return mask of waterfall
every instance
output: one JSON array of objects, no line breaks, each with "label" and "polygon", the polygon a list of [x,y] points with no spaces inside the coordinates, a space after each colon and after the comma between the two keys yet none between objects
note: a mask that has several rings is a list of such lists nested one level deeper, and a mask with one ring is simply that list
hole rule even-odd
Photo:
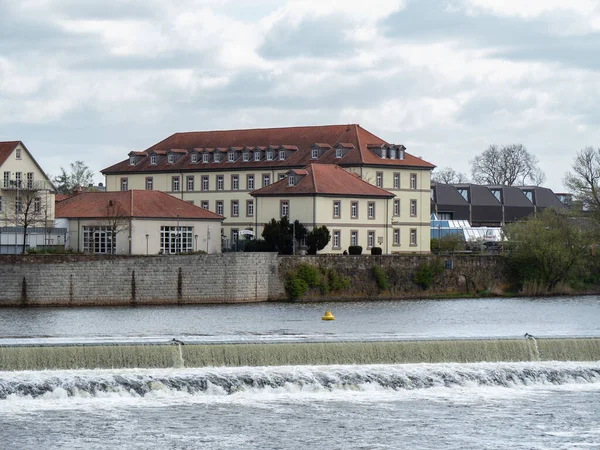
[{"label": "waterfall", "polygon": [[51,394],[64,397],[151,396],[160,391],[160,395],[204,395],[217,396],[232,395],[243,392],[252,395],[259,395],[263,392],[399,391],[438,388],[502,387],[508,389],[534,385],[555,385],[600,383],[600,362],[575,363],[571,362],[522,362],[518,363],[427,364],[344,366],[306,366],[182,369],[141,369],[22,372],[0,372],[0,402],[17,398],[46,398]]},{"label": "waterfall", "polygon": [[546,339],[539,338],[531,344],[529,339],[494,339],[363,342],[203,344],[169,345],[102,345],[26,347],[20,346],[0,347],[0,370],[86,369],[103,368],[155,368],[227,366],[329,365],[334,364],[392,364],[458,362],[458,363],[516,361],[600,361],[600,338],[580,338]]}]

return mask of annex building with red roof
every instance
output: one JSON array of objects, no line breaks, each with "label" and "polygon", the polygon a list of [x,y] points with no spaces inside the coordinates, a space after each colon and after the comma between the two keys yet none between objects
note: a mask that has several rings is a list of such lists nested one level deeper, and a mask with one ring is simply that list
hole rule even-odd
[{"label": "annex building with red roof", "polygon": [[77,192],[71,196],[56,202],[56,218],[67,222],[68,232],[67,247],[79,252],[102,254],[146,255],[188,253],[198,251],[213,253],[221,253],[221,227],[224,217],[162,192],[154,190],[129,190],[108,192]]},{"label": "annex building with red roof", "polygon": [[340,253],[350,245],[360,245],[367,249],[378,245],[385,253],[410,252],[429,252],[429,205],[430,173],[434,165],[409,153],[403,145],[389,143],[356,124],[190,132],[177,133],[146,149],[131,151],[126,159],[103,170],[108,191],[146,190],[163,192],[225,217],[223,224],[224,247],[235,246],[242,230],[251,230],[259,237],[264,223],[287,215],[291,221],[298,219],[308,227],[325,225],[338,234],[332,233],[332,242],[321,252]]}]

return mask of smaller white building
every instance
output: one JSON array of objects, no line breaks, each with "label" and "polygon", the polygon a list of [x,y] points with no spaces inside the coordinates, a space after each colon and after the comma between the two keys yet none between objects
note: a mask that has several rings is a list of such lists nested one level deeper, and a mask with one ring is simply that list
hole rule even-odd
[{"label": "smaller white building", "polygon": [[224,217],[159,191],[130,190],[122,192],[81,192],[56,203],[56,218],[68,220],[68,231],[66,247],[78,252],[101,254],[138,255],[175,254],[201,251],[212,253],[221,253],[221,228]]}]

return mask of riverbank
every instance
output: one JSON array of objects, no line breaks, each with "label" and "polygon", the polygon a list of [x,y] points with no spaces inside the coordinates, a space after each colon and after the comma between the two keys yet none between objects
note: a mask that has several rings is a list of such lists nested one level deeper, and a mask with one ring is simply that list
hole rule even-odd
[{"label": "riverbank", "polygon": [[[279,256],[273,253],[229,253],[218,255],[138,256],[51,255],[0,256],[0,306],[111,306],[166,305],[287,301],[291,299],[288,284],[291,275],[303,268],[310,268],[316,278],[296,300],[305,302],[344,301],[362,299],[407,299],[505,296],[509,285],[505,277],[502,257],[494,255],[451,255],[447,256],[419,255],[350,256],[332,255],[304,256]],[[554,294],[573,294],[558,291]]]}]

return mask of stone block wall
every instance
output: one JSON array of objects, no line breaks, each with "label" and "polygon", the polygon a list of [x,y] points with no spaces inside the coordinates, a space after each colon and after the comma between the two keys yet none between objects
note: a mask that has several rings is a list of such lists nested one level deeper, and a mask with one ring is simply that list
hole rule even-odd
[{"label": "stone block wall", "polygon": [[65,256],[33,256],[0,258],[0,306],[41,306],[52,305],[71,306],[94,305],[127,305],[248,302],[265,301],[272,297],[271,290],[283,290],[278,277],[277,255],[266,253],[228,253],[230,254],[138,257],[93,257],[82,255]]}]

